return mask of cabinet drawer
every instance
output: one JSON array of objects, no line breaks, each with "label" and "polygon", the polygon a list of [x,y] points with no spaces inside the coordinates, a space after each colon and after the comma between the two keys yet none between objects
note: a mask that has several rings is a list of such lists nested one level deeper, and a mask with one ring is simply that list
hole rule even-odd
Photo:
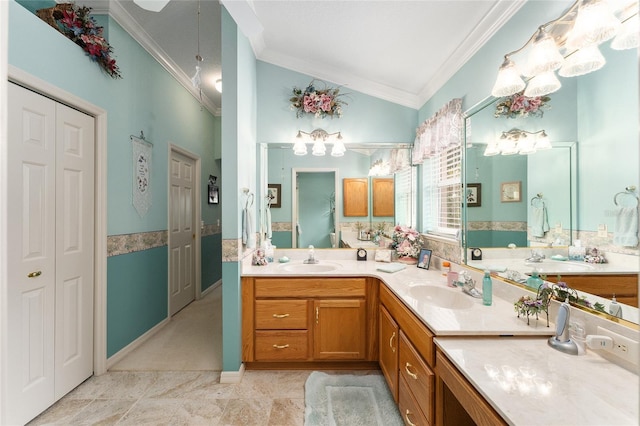
[{"label": "cabinet drawer", "polygon": [[302,278],[255,278],[255,298],[265,298],[276,297],[281,298],[322,297],[364,297],[366,294],[366,278],[313,278],[306,277]]},{"label": "cabinet drawer", "polygon": [[431,423],[425,418],[419,406],[419,404],[411,393],[407,384],[403,376],[401,374],[399,381],[399,397],[398,408],[403,419],[406,425],[421,426],[430,426]]},{"label": "cabinet drawer", "polygon": [[399,350],[399,364],[400,376],[404,378],[406,384],[417,401],[420,401],[419,406],[425,418],[431,422],[433,418],[434,383],[435,377],[432,371],[422,359],[402,331],[400,331]]},{"label": "cabinet drawer", "polygon": [[255,331],[255,361],[261,361],[305,360],[308,359],[308,332],[305,330],[293,330],[289,331]]},{"label": "cabinet drawer", "polygon": [[255,303],[255,329],[307,329],[308,309],[308,300],[257,300]]}]

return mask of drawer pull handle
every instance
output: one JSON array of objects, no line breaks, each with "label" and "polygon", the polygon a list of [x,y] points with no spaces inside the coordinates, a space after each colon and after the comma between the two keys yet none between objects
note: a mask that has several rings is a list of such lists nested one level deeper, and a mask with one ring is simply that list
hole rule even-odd
[{"label": "drawer pull handle", "polygon": [[36,271],[28,274],[27,275],[28,278],[34,278],[39,276],[43,273],[40,271]]},{"label": "drawer pull handle", "polygon": [[413,414],[407,409],[406,410],[405,415],[405,419],[408,425],[411,426],[417,426],[412,422],[410,421],[409,416]]},{"label": "drawer pull handle", "polygon": [[396,335],[395,330],[389,340],[389,345],[393,353],[395,353],[396,349],[393,344],[393,339],[394,339]]},{"label": "drawer pull handle", "polygon": [[316,307],[315,314],[316,314],[315,316],[316,324],[319,324],[319,307]]},{"label": "drawer pull handle", "polygon": [[273,317],[276,318],[280,319],[289,317],[290,314],[286,313],[288,314],[273,314]]},{"label": "drawer pull handle", "polygon": [[417,380],[417,374],[411,372],[411,371],[408,369],[414,367],[408,362],[406,362],[405,369],[406,373],[411,377],[416,380]]},{"label": "drawer pull handle", "polygon": [[273,347],[273,348],[278,349],[285,349],[289,347],[289,344],[282,345],[278,345],[274,344]]}]

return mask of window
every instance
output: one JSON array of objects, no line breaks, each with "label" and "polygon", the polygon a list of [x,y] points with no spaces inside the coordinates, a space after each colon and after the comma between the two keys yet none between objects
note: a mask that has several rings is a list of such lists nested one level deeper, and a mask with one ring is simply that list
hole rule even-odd
[{"label": "window", "polygon": [[402,170],[395,173],[395,192],[396,196],[395,203],[395,220],[397,224],[414,227],[415,228],[416,223],[417,211],[417,167],[407,167]]},{"label": "window", "polygon": [[422,195],[423,205],[423,220],[424,232],[449,236],[455,236],[461,227],[461,145],[457,144],[441,151],[431,158],[425,160],[422,166],[423,191]]}]

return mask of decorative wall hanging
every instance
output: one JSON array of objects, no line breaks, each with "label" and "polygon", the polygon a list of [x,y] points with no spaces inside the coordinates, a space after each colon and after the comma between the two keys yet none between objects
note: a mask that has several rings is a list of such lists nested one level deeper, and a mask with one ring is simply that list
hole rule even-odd
[{"label": "decorative wall hanging", "polygon": [[465,195],[466,199],[467,207],[481,207],[481,183],[466,183]]},{"label": "decorative wall hanging", "polygon": [[515,181],[513,182],[505,182],[501,183],[501,202],[521,202],[521,181]]},{"label": "decorative wall hanging", "polygon": [[209,175],[208,186],[208,204],[219,204],[219,189],[217,185],[216,186],[217,177],[212,175]]},{"label": "decorative wall hanging", "polygon": [[268,203],[270,208],[281,208],[281,184],[268,184],[268,192],[267,190]]},{"label": "decorative wall hanging", "polygon": [[143,131],[139,137],[131,136],[132,145],[133,177],[133,204],[140,217],[144,217],[148,211],[152,203],[151,194],[151,185],[152,149],[153,145],[144,138]]},{"label": "decorative wall hanging", "polygon": [[62,3],[50,8],[40,9],[35,12],[37,16],[68,38],[83,49],[93,61],[97,62],[107,74],[116,79],[122,77],[115,60],[111,56],[113,49],[103,35],[103,26],[98,26],[95,19],[90,16],[91,8],[85,6],[79,7],[72,3]]},{"label": "decorative wall hanging", "polygon": [[[308,114],[314,115],[315,117],[324,118],[328,116],[333,118],[334,116],[340,118],[342,115],[342,107],[348,104],[343,100],[339,98],[345,95],[340,92],[340,88],[336,88],[328,87],[326,83],[313,79],[305,89],[294,87],[292,91],[293,97],[290,97],[291,109],[296,111],[296,117],[298,118]],[[320,89],[314,85],[316,82],[321,83],[324,87]]]},{"label": "decorative wall hanging", "polygon": [[494,115],[497,118],[501,117],[514,118],[537,117],[542,117],[545,109],[551,109],[547,102],[551,101],[549,96],[544,96],[528,97],[523,94],[523,90],[513,95],[502,98],[496,105],[496,109]]}]

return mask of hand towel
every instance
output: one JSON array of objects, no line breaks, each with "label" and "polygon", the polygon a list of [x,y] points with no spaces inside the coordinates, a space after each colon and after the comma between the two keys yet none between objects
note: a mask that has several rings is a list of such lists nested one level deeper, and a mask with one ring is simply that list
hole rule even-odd
[{"label": "hand towel", "polygon": [[545,233],[550,229],[548,221],[546,206],[542,205],[543,206],[532,206],[531,211],[531,232],[534,237],[544,237]]},{"label": "hand towel", "polygon": [[389,264],[384,264],[376,267],[378,268],[375,269],[385,272],[391,273],[396,272],[402,270],[406,268],[406,265],[399,263],[387,263]]},{"label": "hand towel", "polygon": [[266,237],[269,239],[273,238],[272,237],[272,231],[271,214],[270,209],[268,206],[266,209]]},{"label": "hand towel", "polygon": [[638,245],[638,206],[633,207],[619,207],[616,213],[616,220],[613,241],[614,245],[625,247],[634,247]]},{"label": "hand towel", "polygon": [[247,208],[245,208],[242,213],[243,217],[242,224],[242,243],[249,247],[249,248],[253,247],[254,235],[253,227],[253,223],[251,215],[251,211]]}]

